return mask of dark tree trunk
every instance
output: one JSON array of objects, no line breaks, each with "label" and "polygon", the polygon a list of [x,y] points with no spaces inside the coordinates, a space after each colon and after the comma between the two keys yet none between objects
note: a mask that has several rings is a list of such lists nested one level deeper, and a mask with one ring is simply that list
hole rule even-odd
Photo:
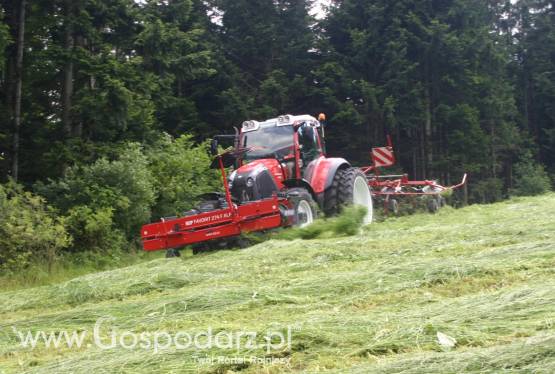
[{"label": "dark tree trunk", "polygon": [[413,144],[412,151],[412,174],[414,178],[417,178],[417,170],[418,172],[417,165],[417,149]]},{"label": "dark tree trunk", "polygon": [[65,0],[65,10],[66,14],[64,36],[64,45],[67,59],[64,68],[62,95],[62,121],[65,134],[69,137],[72,133],[72,122],[71,113],[73,89],[74,84],[73,81],[74,69],[73,56],[72,56],[74,44],[73,30],[71,18],[73,5],[72,4],[72,0]]},{"label": "dark tree trunk", "polygon": [[495,135],[496,137],[495,131],[495,127],[494,120],[491,120],[490,125],[490,140],[491,142],[490,147],[491,169],[491,174],[492,178],[496,178],[497,176],[497,169],[496,165],[497,161],[496,146]]},{"label": "dark tree trunk", "polygon": [[13,120],[14,125],[13,144],[12,169],[12,176],[15,181],[17,181],[19,177],[19,163],[20,141],[21,115],[22,80],[24,44],[25,22],[25,14],[26,0],[21,0],[18,13],[17,24],[16,56],[15,71],[15,88],[14,97]]},{"label": "dark tree trunk", "polygon": [[424,174],[428,173],[430,169],[433,162],[432,135],[433,137],[432,129],[432,125],[431,102],[429,86],[425,88],[425,119],[424,148],[425,148],[424,152],[425,156],[424,165]]}]

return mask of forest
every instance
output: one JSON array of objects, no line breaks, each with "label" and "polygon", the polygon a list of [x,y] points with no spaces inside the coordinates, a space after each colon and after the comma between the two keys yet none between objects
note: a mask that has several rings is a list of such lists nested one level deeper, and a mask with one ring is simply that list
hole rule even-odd
[{"label": "forest", "polygon": [[115,250],[137,246],[137,231],[144,222],[187,210],[198,194],[216,189],[222,184],[208,168],[207,139],[216,134],[229,133],[246,119],[264,119],[283,114],[327,113],[327,153],[344,157],[358,165],[369,164],[369,148],[385,144],[386,135],[392,136],[401,168],[415,178],[437,178],[446,184],[457,182],[465,171],[470,174],[469,203],[490,203],[515,195],[537,194],[552,188],[555,165],[555,0],[335,0],[325,5],[325,13],[314,13],[314,0],[0,0],[0,270],[18,269],[39,257],[51,264],[60,254]]}]

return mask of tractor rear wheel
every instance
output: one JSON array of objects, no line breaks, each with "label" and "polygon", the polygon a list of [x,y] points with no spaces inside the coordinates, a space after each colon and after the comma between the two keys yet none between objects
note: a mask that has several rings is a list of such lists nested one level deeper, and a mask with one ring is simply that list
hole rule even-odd
[{"label": "tractor rear wheel", "polygon": [[289,199],[293,206],[294,214],[294,218],[293,222],[294,226],[300,227],[304,227],[312,224],[317,217],[317,205],[315,201],[309,191],[303,188],[293,188],[288,191]]},{"label": "tractor rear wheel", "polygon": [[351,167],[338,170],[335,175],[331,187],[326,193],[324,203],[324,210],[327,215],[334,215],[340,213],[343,207],[350,205],[362,206],[366,208],[367,212],[362,223],[367,224],[372,223],[373,215],[373,204],[369,186],[365,174],[358,168]]}]

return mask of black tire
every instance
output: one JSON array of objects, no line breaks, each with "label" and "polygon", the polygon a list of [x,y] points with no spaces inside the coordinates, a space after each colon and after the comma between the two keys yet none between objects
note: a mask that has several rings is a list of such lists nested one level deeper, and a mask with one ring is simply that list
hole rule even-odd
[{"label": "black tire", "polygon": [[[355,182],[359,178],[363,178],[364,181],[370,195],[370,191],[366,181],[367,180],[365,175],[359,168],[349,167],[337,171],[332,182],[332,185],[326,193],[324,201],[324,213],[331,216],[339,214],[344,206],[353,205]],[[368,213],[366,218],[368,223],[372,222],[373,211],[372,213],[373,208],[371,196],[370,196],[368,209]]]},{"label": "black tire", "polygon": [[239,236],[241,237],[236,238],[235,243],[234,241],[234,246],[240,248],[240,249],[244,249],[250,247],[251,245],[251,243],[249,239]]},{"label": "black tire", "polygon": [[313,223],[316,219],[318,215],[318,208],[317,204],[312,196],[309,191],[303,188],[291,188],[287,193],[288,197],[291,202],[293,206],[294,213],[293,220],[293,225],[299,227]]},{"label": "black tire", "polygon": [[204,213],[213,211],[218,210],[223,208],[222,203],[221,201],[217,200],[204,200],[206,201],[201,201],[198,205],[197,209],[200,213]]},{"label": "black tire", "polygon": [[166,252],[166,253],[165,257],[168,258],[180,257],[181,255],[179,251],[180,250],[174,249],[168,249]]},{"label": "black tire", "polygon": [[440,195],[438,197],[438,203],[440,208],[445,207],[447,205],[447,201],[446,201],[445,197],[444,197]]},{"label": "black tire", "polygon": [[225,249],[225,246],[226,242],[222,240],[210,240],[208,241],[196,243],[192,245],[192,251],[193,255],[196,255],[201,253],[205,253],[222,249]]},{"label": "black tire", "polygon": [[195,255],[222,250],[227,250],[237,248],[244,249],[250,247],[251,243],[248,238],[240,236],[226,239],[214,240],[203,242],[197,243],[192,245],[192,254]]},{"label": "black tire", "polygon": [[433,199],[429,199],[427,204],[428,210],[431,213],[436,213],[439,209],[440,206],[437,199],[435,198],[431,198]]},{"label": "black tire", "polygon": [[395,199],[390,199],[388,203],[388,207],[389,211],[395,215],[398,215],[399,213],[399,202]]}]

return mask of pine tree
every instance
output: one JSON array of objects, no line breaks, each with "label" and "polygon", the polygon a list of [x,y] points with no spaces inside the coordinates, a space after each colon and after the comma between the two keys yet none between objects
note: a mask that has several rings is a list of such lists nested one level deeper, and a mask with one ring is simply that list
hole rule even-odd
[{"label": "pine tree", "polygon": [[[472,172],[476,178],[498,178],[511,160],[513,146],[520,136],[515,126],[515,109],[513,88],[507,74],[508,56],[506,45],[507,38],[497,29],[496,18],[501,2],[485,3],[481,1],[447,2],[397,0],[364,2],[353,0],[338,1],[323,24],[330,62],[340,62],[342,75],[330,87],[319,81],[320,86],[336,97],[333,121],[352,134],[348,142],[362,161],[371,145],[383,144],[385,133],[392,133],[402,165],[418,177],[440,176],[447,182],[457,179],[464,171]],[[341,81],[341,88],[334,87]]]},{"label": "pine tree", "polygon": [[464,172],[471,172],[472,194],[477,201],[496,200],[502,195],[501,187],[512,188],[513,164],[522,163],[521,155],[530,151],[552,171],[555,167],[555,65],[555,20],[553,0],[521,0],[514,4],[509,0],[422,0],[334,0],[327,18],[319,22],[309,15],[313,0],[143,0],[38,0],[25,2],[4,0],[0,2],[0,171],[4,180],[11,174],[28,183],[61,175],[74,164],[89,164],[103,156],[115,158],[125,142],[156,143],[164,131],[173,135],[190,134],[198,141],[219,132],[229,132],[247,118],[261,119],[285,113],[327,113],[330,124],[327,131],[328,154],[344,156],[358,164],[369,163],[369,148],[384,144],[386,134],[392,134],[401,167],[416,177],[440,177],[446,183],[454,182]]},{"label": "pine tree", "polygon": [[[8,129],[5,123],[9,116],[8,111],[5,105],[6,101],[6,97],[5,95],[7,88],[7,83],[4,77],[4,73],[6,69],[6,48],[11,42],[10,34],[8,25],[5,20],[6,16],[4,9],[0,6],[0,75],[3,79],[0,79],[0,122],[3,124],[0,128],[0,145],[4,144],[9,135]],[[5,151],[0,151],[0,163],[7,155]]]},{"label": "pine tree", "polygon": [[[25,33],[27,2],[26,0],[13,1],[6,1],[2,3],[2,8],[6,10],[8,14],[7,18],[12,41],[15,41],[9,46],[8,55],[8,67],[5,98],[5,107],[7,111],[8,119],[7,123],[12,124],[11,159],[11,164],[10,173],[13,179],[17,181],[19,177],[20,163],[20,142],[22,122],[22,102],[23,80],[23,61],[25,45]],[[8,43],[4,42],[5,47]]]},{"label": "pine tree", "polygon": [[205,41],[207,33],[205,19],[207,14],[201,15],[196,8],[199,4],[189,0],[179,0],[164,4],[157,1],[148,1],[142,10],[144,19],[144,28],[138,36],[136,44],[138,48],[138,53],[143,57],[143,69],[154,74],[159,78],[159,88],[153,97],[157,108],[156,115],[165,130],[175,135],[185,132],[201,132],[206,125],[202,123],[199,116],[195,94],[195,85],[199,82],[210,78],[217,72],[214,68],[212,46]]},{"label": "pine tree", "polygon": [[[281,0],[277,1],[267,0],[254,2],[245,0],[215,0],[212,5],[222,14],[220,27],[216,29],[225,56],[234,67],[231,71],[232,86],[223,93],[224,105],[234,105],[238,102],[245,103],[243,110],[249,117],[260,118],[274,116],[288,112],[292,113],[309,111],[311,70],[314,61],[313,52],[315,37],[311,27],[314,21],[308,14],[312,2],[304,0]],[[231,109],[223,109],[227,114]]]},{"label": "pine tree", "polygon": [[517,70],[519,93],[518,100],[521,110],[523,121],[538,147],[541,160],[546,163],[551,170],[555,170],[555,58],[555,2],[544,0],[520,0],[515,7],[515,17],[518,21],[518,25],[516,37],[518,44],[516,56],[519,63]]}]

